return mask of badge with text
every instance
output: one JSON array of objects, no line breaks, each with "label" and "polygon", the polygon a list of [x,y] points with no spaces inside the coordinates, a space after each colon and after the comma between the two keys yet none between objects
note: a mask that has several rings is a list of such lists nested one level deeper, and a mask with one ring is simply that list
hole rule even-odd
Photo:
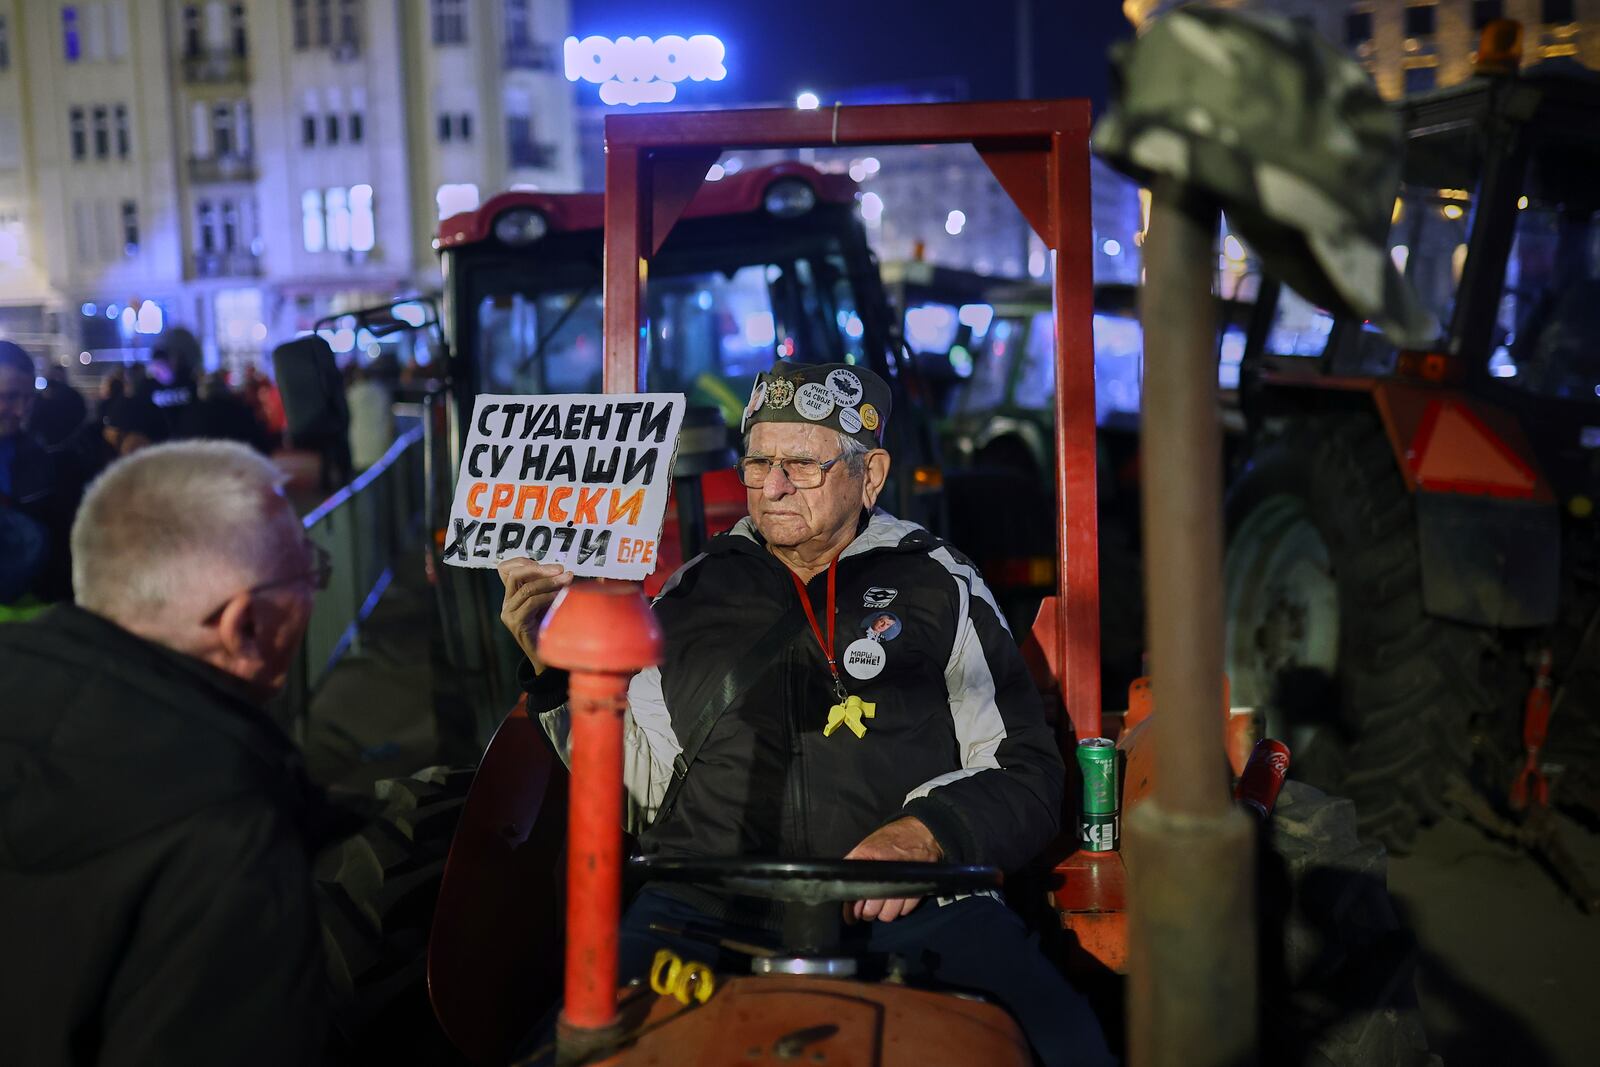
[{"label": "badge with text", "polygon": [[847,370],[838,369],[830,372],[825,379],[827,388],[836,404],[841,407],[853,407],[862,401],[864,390],[863,384],[857,375]]},{"label": "badge with text", "polygon": [[870,587],[864,591],[863,600],[863,606],[871,608],[881,608],[889,606],[897,596],[898,590],[892,587]]},{"label": "badge with text", "polygon": [[520,557],[562,565],[577,575],[642,580],[655,569],[677,438],[686,405],[683,394],[478,395],[463,453],[442,561],[458,567],[489,568],[505,558]]},{"label": "badge with text", "polygon": [[880,642],[875,639],[864,637],[854,641],[846,648],[843,660],[843,667],[846,673],[859,680],[869,680],[881,673],[886,663],[886,654]]},{"label": "badge with text", "polygon": [[794,407],[806,418],[813,421],[820,421],[833,412],[835,406],[834,401],[827,387],[820,383],[813,382],[800,385],[794,395]]}]

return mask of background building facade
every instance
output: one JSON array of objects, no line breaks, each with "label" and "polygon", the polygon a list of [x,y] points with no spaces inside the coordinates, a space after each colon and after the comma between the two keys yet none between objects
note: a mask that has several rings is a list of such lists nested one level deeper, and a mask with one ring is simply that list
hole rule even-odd
[{"label": "background building facade", "polygon": [[569,19],[567,0],[107,0],[83,3],[0,0],[0,333],[62,362],[136,359],[165,328],[181,324],[201,338],[209,364],[251,361],[328,313],[438,286],[432,241],[439,218],[517,182],[559,191],[578,188],[580,174],[571,90],[555,64]]}]

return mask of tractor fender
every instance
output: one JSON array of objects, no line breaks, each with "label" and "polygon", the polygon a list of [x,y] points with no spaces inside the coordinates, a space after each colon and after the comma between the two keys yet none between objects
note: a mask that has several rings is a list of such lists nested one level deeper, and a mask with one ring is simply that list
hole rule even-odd
[{"label": "tractor fender", "polygon": [[995,415],[987,421],[974,439],[974,454],[980,452],[1001,438],[1014,437],[1022,443],[1026,452],[1034,463],[1037,471],[1042,472],[1052,470],[1054,442],[1047,439],[1040,426],[1034,421],[1007,415]]},{"label": "tractor fender", "polygon": [[1427,614],[1465,624],[1495,628],[1535,627],[1553,623],[1558,609],[1561,568],[1560,517],[1556,498],[1516,417],[1501,408],[1446,386],[1380,379],[1325,378],[1271,381],[1273,414],[1297,412],[1313,392],[1338,391],[1346,402],[1364,395],[1378,414],[1414,508],[1420,561],[1423,608]]}]

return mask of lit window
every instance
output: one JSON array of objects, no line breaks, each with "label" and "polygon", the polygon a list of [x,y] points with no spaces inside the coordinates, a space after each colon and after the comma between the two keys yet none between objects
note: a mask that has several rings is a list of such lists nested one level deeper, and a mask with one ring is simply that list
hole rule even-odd
[{"label": "lit window", "polygon": [[373,207],[373,191],[371,185],[361,184],[352,187],[349,194],[350,232],[350,247],[354,252],[367,252],[375,246],[375,223]]},{"label": "lit window", "polygon": [[121,207],[121,216],[124,244],[124,256],[133,257],[138,255],[140,239],[137,202],[132,200],[123,200]]},{"label": "lit window", "polygon": [[114,60],[121,60],[127,55],[129,33],[127,8],[124,0],[111,0],[107,5],[107,49],[109,57]]},{"label": "lit window", "polygon": [[441,221],[452,216],[474,210],[479,206],[479,191],[477,185],[471,183],[441,184],[436,195],[439,217]]},{"label": "lit window", "polygon": [[306,190],[302,195],[302,220],[303,244],[306,251],[314,253],[323,251],[325,247],[325,231],[322,204],[322,194],[317,190]]},{"label": "lit window", "polygon": [[69,62],[76,62],[80,57],[81,51],[78,13],[76,5],[69,5],[62,8],[62,23],[64,58]]},{"label": "lit window", "polygon": [[125,105],[119,104],[114,107],[114,120],[117,155],[121,160],[126,160],[130,157],[131,145],[128,110]]},{"label": "lit window", "polygon": [[324,197],[326,225],[326,244],[329,251],[349,251],[351,242],[351,218],[348,193],[346,189],[339,187],[332,187],[325,190]]},{"label": "lit window", "polygon": [[105,11],[103,5],[99,3],[83,4],[80,18],[81,28],[82,58],[88,61],[102,61],[105,57]]}]

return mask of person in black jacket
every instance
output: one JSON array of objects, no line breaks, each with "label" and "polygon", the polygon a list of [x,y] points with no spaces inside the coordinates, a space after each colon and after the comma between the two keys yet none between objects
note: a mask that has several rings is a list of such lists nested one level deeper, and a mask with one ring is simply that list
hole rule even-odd
[{"label": "person in black jacket", "polygon": [[[862,367],[779,363],[757,381],[745,414],[746,454],[739,464],[751,514],[670,578],[653,606],[665,639],[663,665],[639,673],[629,686],[625,780],[643,852],[669,858],[842,856],[855,859],[992,864],[1010,872],[1028,863],[1057,834],[1065,770],[1041,700],[990,592],[969,560],[922,528],[874,509],[891,464],[881,443],[891,404],[888,386]],[[867,925],[867,951],[932,962],[925,979],[986,993],[1010,1008],[1043,1062],[1100,1064],[1111,1058],[1088,1004],[1045,959],[1020,919],[995,894],[953,898],[865,900],[847,906],[846,919]],[[760,940],[777,918],[762,904],[696,885],[647,885],[624,918],[619,953],[623,979],[644,975],[658,947],[705,959],[707,943],[676,939],[660,930],[710,930],[729,940]],[[560,672],[539,669],[536,623],[569,574],[522,558],[499,565],[506,587],[501,617],[529,658],[530,712],[563,700]],[[714,693],[743,670],[754,680],[705,732],[693,726]],[[568,753],[568,717],[563,704],[543,713],[544,726],[564,756]],[[770,653],[760,651],[772,631],[781,634]]]},{"label": "person in black jacket", "polygon": [[0,675],[7,686],[0,719],[0,937],[8,980],[0,1005],[0,1043],[6,1062],[30,1065],[302,1065],[319,1060],[325,1033],[325,973],[307,856],[330,824],[322,796],[307,780],[297,748],[263,708],[284,681],[327,567],[311,549],[270,463],[240,444],[186,442],[150,448],[113,464],[88,490],[72,530],[76,605],[58,605],[31,622],[0,626]]},{"label": "person in black jacket", "polygon": [[0,339],[0,608],[30,606],[66,598],[71,593],[67,535],[76,498],[62,473],[58,458],[30,429],[37,407],[36,372],[32,358],[18,345]]}]

